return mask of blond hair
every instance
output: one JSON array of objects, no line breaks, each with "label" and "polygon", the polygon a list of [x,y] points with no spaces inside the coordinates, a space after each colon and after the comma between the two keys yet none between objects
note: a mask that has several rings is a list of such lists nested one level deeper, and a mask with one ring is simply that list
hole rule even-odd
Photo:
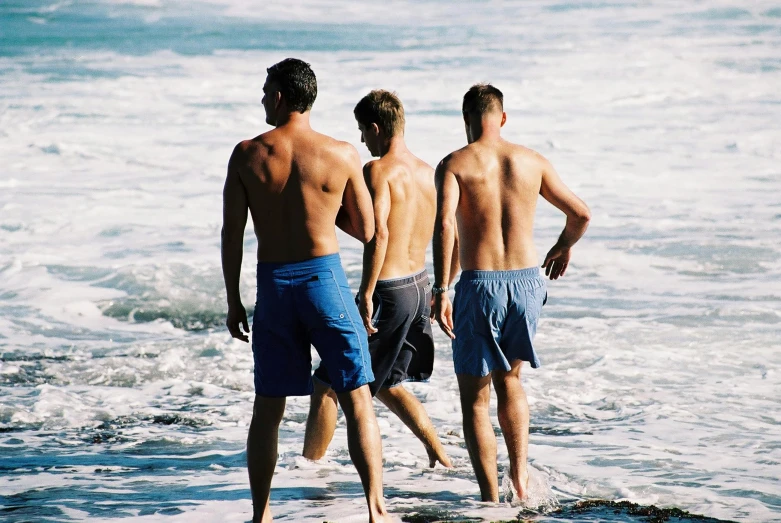
[{"label": "blond hair", "polygon": [[396,93],[380,89],[370,91],[370,93],[362,98],[354,108],[354,114],[357,121],[365,126],[375,123],[384,132],[387,137],[392,137],[398,134],[403,134],[405,125],[405,118],[403,105]]}]

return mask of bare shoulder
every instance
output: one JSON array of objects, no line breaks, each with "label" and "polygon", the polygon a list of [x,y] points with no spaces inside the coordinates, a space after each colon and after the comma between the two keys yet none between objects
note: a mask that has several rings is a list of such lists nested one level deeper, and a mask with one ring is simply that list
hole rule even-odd
[{"label": "bare shoulder", "polygon": [[372,160],[366,163],[363,167],[363,172],[366,183],[371,188],[379,186],[382,183],[388,178],[389,171],[389,167],[388,163],[383,161],[383,159],[378,159],[376,160]]},{"label": "bare shoulder", "polygon": [[548,159],[540,153],[528,147],[521,145],[508,142],[507,143],[510,147],[510,153],[514,161],[515,161],[528,168],[532,168],[544,172],[552,168],[552,167]]},{"label": "bare shoulder", "polygon": [[353,145],[348,142],[342,141],[338,141],[342,150],[342,152],[348,159],[353,160],[360,162],[360,156],[357,149]]},{"label": "bare shoulder", "polygon": [[234,150],[234,155],[248,160],[263,160],[267,158],[273,153],[278,141],[273,129],[254,138],[239,142]]},{"label": "bare shoulder", "polygon": [[437,167],[437,171],[451,171],[463,163],[468,156],[470,156],[469,145],[468,145],[450,153],[441,160]]},{"label": "bare shoulder", "polygon": [[474,144],[469,144],[451,153],[444,158],[437,167],[437,172],[450,172],[457,175],[467,173],[473,170],[474,165],[479,156],[479,152]]},{"label": "bare shoulder", "polygon": [[360,162],[360,157],[356,148],[348,142],[339,140],[330,136],[317,132],[313,132],[314,139],[322,149],[323,151],[327,151],[335,159],[350,162]]},{"label": "bare shoulder", "polygon": [[423,160],[413,155],[413,160],[416,171],[420,174],[430,174],[434,171],[433,167]]}]

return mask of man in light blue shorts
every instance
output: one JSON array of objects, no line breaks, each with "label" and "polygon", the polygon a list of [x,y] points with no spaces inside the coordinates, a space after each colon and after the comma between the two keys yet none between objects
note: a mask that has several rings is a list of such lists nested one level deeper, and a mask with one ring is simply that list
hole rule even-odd
[{"label": "man in light blue shorts", "polygon": [[310,127],[310,111],[317,93],[316,77],[307,63],[289,58],[269,68],[262,101],[266,114],[266,122],[276,128],[238,144],[230,158],[223,196],[222,263],[228,302],[227,327],[233,337],[248,342],[249,325],[239,291],[245,225],[251,212],[257,243],[257,299],[252,328],[256,395],[247,444],[247,459],[253,504],[253,522],[272,522],[269,500],[277,455],[278,428],[284,414],[286,397],[312,394],[310,346],[314,346],[328,366],[330,380],[345,414],[349,450],[364,487],[371,523],[390,522],[383,500],[381,442],[368,384],[373,381],[367,336],[341,266],[335,225],[366,243],[375,235],[372,201],[362,175],[359,155],[354,147],[316,132]]},{"label": "man in light blue shorts", "polygon": [[541,310],[547,299],[545,280],[536,266],[527,269],[499,271],[477,270],[464,270],[457,284],[453,310],[455,321],[454,326],[453,357],[456,374],[486,376],[496,369],[511,371],[513,361],[528,361],[534,369],[541,365],[532,344]]},{"label": "man in light blue shorts", "polygon": [[[503,140],[500,131],[506,120],[502,92],[488,84],[477,84],[465,94],[462,108],[468,145],[448,155],[438,166],[435,174],[438,194],[433,248],[435,276],[433,316],[452,341],[454,365],[459,385],[465,439],[483,501],[499,502],[496,440],[489,416],[490,384],[494,384],[498,402],[498,417],[510,459],[509,478],[520,499],[527,497],[528,481],[527,458],[529,423],[529,408],[520,378],[521,365],[527,360],[535,368],[541,364],[532,344],[542,306],[547,298],[545,281],[537,265],[537,255],[533,240],[533,225],[538,194],[567,215],[566,227],[542,264],[548,277],[555,280],[566,272],[571,248],[585,232],[590,218],[589,208],[564,185],[549,162],[535,151]],[[460,265],[464,269],[456,287],[455,304],[451,304],[447,291]]]}]

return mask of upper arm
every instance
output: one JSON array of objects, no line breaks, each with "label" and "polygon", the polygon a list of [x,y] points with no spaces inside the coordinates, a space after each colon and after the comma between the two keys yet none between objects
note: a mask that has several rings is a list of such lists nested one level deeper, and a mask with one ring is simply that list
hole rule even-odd
[{"label": "upper arm", "polygon": [[247,220],[248,214],[248,200],[244,183],[242,182],[240,170],[245,161],[245,153],[243,149],[242,144],[238,144],[234,149],[228,164],[226,179],[223,192],[223,235],[243,235]]},{"label": "upper arm", "polygon": [[454,217],[456,212],[460,196],[460,191],[457,179],[451,168],[450,161],[446,158],[439,163],[435,172],[435,180],[437,191],[437,216],[440,220]]},{"label": "upper arm", "polygon": [[570,217],[586,220],[590,220],[590,211],[587,205],[568,188],[563,182],[551,164],[546,159],[542,158],[542,171],[540,193],[546,200]]},{"label": "upper arm", "polygon": [[364,242],[368,242],[374,236],[374,227],[372,199],[364,179],[360,162],[360,158],[357,151],[352,145],[346,144],[346,166],[348,170],[348,177],[344,192],[342,204],[349,217],[354,229],[364,237]]},{"label": "upper arm", "polygon": [[387,226],[391,203],[390,188],[387,179],[387,177],[377,165],[377,163],[372,161],[367,163],[364,167],[363,172],[367,187],[372,197],[375,228],[375,234],[380,233],[387,233]]}]

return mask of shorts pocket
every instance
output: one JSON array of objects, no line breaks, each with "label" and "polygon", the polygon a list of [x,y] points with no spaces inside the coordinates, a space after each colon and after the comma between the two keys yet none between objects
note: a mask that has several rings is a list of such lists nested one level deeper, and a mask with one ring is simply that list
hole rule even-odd
[{"label": "shorts pocket", "polygon": [[331,325],[345,325],[351,322],[346,300],[350,297],[349,291],[343,290],[336,280],[331,272],[319,272],[305,281],[304,288],[307,302],[311,305],[316,323]]},{"label": "shorts pocket", "polygon": [[547,293],[546,288],[542,286],[526,292],[526,310],[525,314],[529,325],[534,324],[538,321],[542,311],[542,308],[545,304],[547,300]]},{"label": "shorts pocket", "polygon": [[331,271],[323,271],[312,275],[305,281],[305,287],[309,289],[324,286],[331,286],[338,287],[335,277]]}]

